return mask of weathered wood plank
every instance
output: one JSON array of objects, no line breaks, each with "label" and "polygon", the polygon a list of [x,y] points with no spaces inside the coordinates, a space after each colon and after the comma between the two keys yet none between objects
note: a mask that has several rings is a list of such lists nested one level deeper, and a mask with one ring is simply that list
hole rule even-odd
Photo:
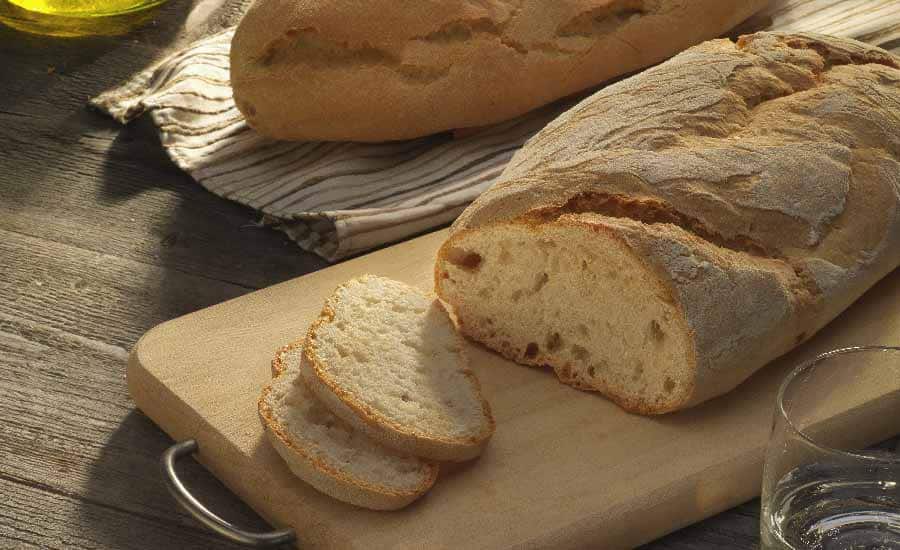
[{"label": "weathered wood plank", "polygon": [[[151,26],[124,38],[69,41],[24,35],[0,28],[0,81],[4,98],[0,102],[0,220],[1,226],[95,250],[91,252],[0,231],[0,310],[6,314],[0,330],[0,488],[6,500],[0,519],[0,547],[75,548],[233,547],[206,533],[177,509],[162,484],[157,464],[159,454],[171,441],[131,405],[123,382],[123,352],[145,329],[167,318],[241,294],[250,286],[259,286],[302,270],[303,258],[278,235],[255,231],[224,235],[219,229],[230,224],[235,228],[253,218],[247,211],[208,195],[174,169],[161,152],[153,130],[140,128],[119,134],[117,125],[82,108],[87,97],[127,77],[166,44],[186,13],[186,2],[169,2],[165,26]],[[226,517],[251,528],[265,529],[265,524],[200,467],[187,460],[184,470],[188,483]],[[225,254],[231,240],[246,258],[289,255],[297,262],[279,268],[229,266]],[[208,275],[249,272],[249,276],[237,276],[239,286],[179,274],[178,269]],[[51,327],[72,329],[73,335],[38,324],[42,320]]]},{"label": "weathered wood plank", "polygon": [[[112,521],[151,522],[158,532],[155,536],[179,548],[197,538],[202,529],[190,518],[179,510],[165,489],[158,463],[160,454],[172,442],[151,421],[135,410],[122,381],[127,354],[124,349],[0,314],[0,419],[0,480],[25,486],[26,490],[52,492],[54,508],[46,508],[44,513],[56,518],[80,498],[96,508],[95,515],[105,515]],[[267,525],[194,461],[185,461],[180,470],[191,489],[225,517],[249,528],[267,530]],[[144,539],[140,532],[117,534],[129,538],[125,546],[137,546]],[[201,532],[207,544],[216,539]],[[79,524],[74,527],[85,530],[88,526]]]},{"label": "weathered wood plank", "polygon": [[3,46],[0,67],[0,82],[4,91],[0,111],[16,112],[32,118],[48,118],[82,109],[88,98],[123,81],[162,55],[201,36],[205,32],[236,23],[248,0],[168,0],[153,11],[150,21],[118,36],[88,36],[71,39],[25,33],[3,24],[2,20],[12,15],[0,11],[0,42]]},{"label": "weathered wood plank", "polygon": [[727,548],[737,550],[756,550],[759,545],[759,500],[757,499],[727,511],[701,522],[682,529],[646,545],[641,547],[642,550],[707,550],[715,548]]},{"label": "weathered wood plank", "polygon": [[[7,231],[0,231],[0,313],[19,319],[38,323],[98,341],[128,349],[146,330],[163,321],[247,293],[246,288],[207,278],[194,276],[104,254]],[[125,391],[123,381],[118,380],[119,390]]]},{"label": "weathered wood plank", "polygon": [[[0,43],[5,44],[0,59],[0,181],[0,228],[70,244],[95,251],[219,279],[256,289],[325,266],[324,260],[304,252],[277,231],[247,227],[259,218],[249,209],[212,196],[174,166],[164,153],[149,119],[125,128],[85,106],[88,98],[125,80],[159,54],[160,50],[190,34],[181,26],[193,3],[183,0],[172,0],[161,9],[156,22],[124,37],[94,37],[76,41],[28,35],[0,26]],[[206,0],[198,3],[224,21],[236,17],[230,6],[240,0]],[[202,22],[195,22],[193,28],[203,28]]]},{"label": "weathered wood plank", "polygon": [[0,492],[4,500],[0,510],[0,547],[7,549],[23,549],[27,548],[73,550],[106,548],[142,550],[158,548],[169,548],[207,550],[211,548],[238,549],[244,547],[226,543],[212,535],[192,526],[176,526],[150,518],[127,513],[82,499],[74,498],[35,486],[14,482],[0,474]]},{"label": "weathered wood plank", "polygon": [[56,122],[18,119],[0,125],[0,167],[0,228],[142,262],[227,281],[253,288],[263,287],[323,267],[327,262],[302,250],[279,232],[252,226],[259,216],[249,209],[211,195],[176,168],[166,156],[149,121],[121,130],[99,115],[79,109],[60,131]]}]

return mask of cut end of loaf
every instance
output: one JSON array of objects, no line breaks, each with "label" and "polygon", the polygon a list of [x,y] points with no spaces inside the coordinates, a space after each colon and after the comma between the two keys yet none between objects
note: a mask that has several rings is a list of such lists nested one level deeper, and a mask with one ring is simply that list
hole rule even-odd
[{"label": "cut end of loaf", "polygon": [[435,274],[437,295],[451,306],[462,332],[522,364],[552,367],[562,381],[582,389],[599,391],[629,411],[647,414],[668,412],[684,405],[691,398],[694,376],[693,346],[679,306],[653,269],[637,257],[622,240],[601,225],[559,221],[551,224],[505,223],[490,226],[490,230],[468,230],[457,233],[440,249]]}]

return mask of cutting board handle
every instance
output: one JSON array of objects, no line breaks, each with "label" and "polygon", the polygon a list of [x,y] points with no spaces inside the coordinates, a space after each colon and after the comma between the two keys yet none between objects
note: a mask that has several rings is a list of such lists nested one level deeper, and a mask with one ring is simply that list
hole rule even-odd
[{"label": "cutting board handle", "polygon": [[257,548],[271,547],[294,542],[296,538],[295,532],[291,529],[280,530],[263,533],[253,533],[239,529],[211,512],[192,495],[180,480],[175,469],[175,464],[178,459],[196,452],[199,447],[196,440],[191,439],[173,444],[163,454],[161,460],[162,467],[167,487],[178,503],[198,521],[216,533],[234,542]]}]

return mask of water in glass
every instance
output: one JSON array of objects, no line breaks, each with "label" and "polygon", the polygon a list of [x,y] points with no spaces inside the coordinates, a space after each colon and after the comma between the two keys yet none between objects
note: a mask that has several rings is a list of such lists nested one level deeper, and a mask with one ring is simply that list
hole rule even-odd
[{"label": "water in glass", "polygon": [[900,550],[900,462],[893,462],[886,455],[884,464],[825,464],[817,463],[800,466],[789,472],[778,481],[762,512],[763,530],[763,548],[774,550],[806,549],[815,550]]}]

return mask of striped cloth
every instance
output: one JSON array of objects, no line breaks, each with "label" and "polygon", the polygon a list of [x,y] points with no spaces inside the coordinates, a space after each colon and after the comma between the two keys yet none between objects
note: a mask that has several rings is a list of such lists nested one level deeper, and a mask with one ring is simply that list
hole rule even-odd
[{"label": "striped cloth", "polygon": [[229,45],[234,32],[233,27],[201,40],[134,77],[131,81],[92,100],[92,104],[124,123],[147,111],[160,131],[162,143],[172,160],[209,191],[258,210],[267,222],[283,230],[302,247],[333,261],[449,223],[496,179],[515,151],[530,137],[564,109],[565,105],[552,105],[519,118],[455,139],[448,133],[408,141],[377,144],[338,142],[283,142],[262,137],[251,130],[234,104],[229,83]]},{"label": "striped cloth", "polygon": [[[286,232],[300,246],[333,261],[449,223],[473,200],[493,183],[518,147],[571,103],[559,103],[463,137],[442,134],[408,141],[376,144],[276,141],[261,137],[249,128],[234,104],[229,83],[229,47],[234,31],[231,27],[196,42],[133,77],[130,81],[91,100],[91,104],[124,123],[148,111],[160,133],[162,144],[175,163],[209,191],[260,211],[263,221]],[[884,45],[900,38],[900,2],[893,0],[777,0],[762,19],[772,29],[819,32],[854,37]]]}]

